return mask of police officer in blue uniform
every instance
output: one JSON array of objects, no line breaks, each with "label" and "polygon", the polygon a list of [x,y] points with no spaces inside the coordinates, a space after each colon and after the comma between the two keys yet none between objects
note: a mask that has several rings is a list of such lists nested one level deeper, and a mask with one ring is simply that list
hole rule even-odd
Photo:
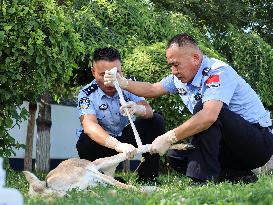
[{"label": "police officer in blue uniform", "polygon": [[167,61],[171,68],[172,74],[166,77],[159,82],[152,84],[144,82],[134,82],[126,79],[118,74],[115,75],[110,72],[106,72],[104,79],[106,84],[110,84],[116,79],[119,81],[123,88],[139,96],[150,97],[156,97],[170,93],[175,93],[179,95],[185,105],[193,115],[191,118],[176,128],[158,137],[153,141],[151,151],[163,155],[173,143],[191,137],[195,149],[187,151],[172,151],[168,154],[171,165],[194,180],[200,182],[206,182],[207,180],[218,181],[228,180],[233,181],[254,182],[258,178],[250,171],[253,169],[263,165],[269,160],[273,152],[273,136],[270,130],[272,123],[269,112],[264,107],[259,97],[246,81],[236,73],[232,67],[225,63],[216,59],[210,58],[203,55],[194,39],[185,32],[174,37],[168,42],[166,52]]},{"label": "police officer in blue uniform", "polygon": [[[125,153],[131,159],[136,153],[136,142],[131,126],[130,128],[128,117],[124,115],[126,107],[133,118],[136,115],[135,125],[138,131],[143,144],[151,144],[156,137],[164,133],[164,122],[161,116],[153,111],[150,106],[143,97],[139,97],[127,91],[122,91],[127,104],[122,106],[120,105],[119,96],[114,87],[105,85],[103,78],[106,70],[110,70],[116,66],[117,72],[121,74],[121,58],[119,52],[113,48],[99,48],[94,51],[92,63],[92,73],[95,79],[81,90],[78,97],[78,108],[81,124],[81,128],[78,132],[79,138],[76,146],[80,158],[92,161],[99,158],[111,156],[121,152]],[[140,166],[138,170],[139,179],[146,182],[155,180],[159,173],[159,154],[143,154],[144,161]]]}]

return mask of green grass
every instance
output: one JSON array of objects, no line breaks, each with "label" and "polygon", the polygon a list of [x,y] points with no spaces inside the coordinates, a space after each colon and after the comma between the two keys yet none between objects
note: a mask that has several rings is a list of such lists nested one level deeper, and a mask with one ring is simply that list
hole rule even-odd
[{"label": "green grass", "polygon": [[[191,181],[187,178],[173,171],[168,174],[162,174],[159,179],[162,184],[158,186],[160,190],[158,190],[152,193],[143,193],[120,189],[111,186],[105,187],[99,186],[85,192],[76,190],[70,191],[68,196],[61,198],[48,197],[44,198],[40,197],[29,197],[27,193],[28,191],[28,184],[24,176],[21,172],[16,172],[9,170],[7,172],[7,186],[19,189],[24,194],[25,204],[37,205],[50,204],[57,204],[61,205],[66,204],[85,205],[89,204],[104,205],[122,204],[139,205],[145,204],[150,205],[155,205],[187,204],[237,204],[250,204],[273,205],[273,174],[263,175],[259,175],[259,181],[253,184],[233,184],[225,182],[226,183],[215,184],[211,183],[206,185],[201,186],[191,185]],[[135,174],[129,173],[119,173],[118,175],[122,177],[131,184],[140,187],[140,185],[136,183],[136,178]],[[39,177],[43,178],[44,174],[40,174]]]}]

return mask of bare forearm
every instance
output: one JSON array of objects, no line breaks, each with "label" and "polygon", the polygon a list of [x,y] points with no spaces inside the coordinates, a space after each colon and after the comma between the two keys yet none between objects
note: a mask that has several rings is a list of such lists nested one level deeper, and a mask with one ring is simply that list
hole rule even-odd
[{"label": "bare forearm", "polygon": [[137,103],[139,105],[141,105],[145,107],[145,115],[141,116],[141,115],[138,117],[145,119],[152,118],[153,116],[153,111],[151,106],[145,101],[142,101]]},{"label": "bare forearm", "polygon": [[91,123],[93,124],[85,127],[84,128],[84,133],[87,135],[93,140],[97,143],[104,146],[105,142],[105,141],[109,136],[109,135],[100,125],[96,123]]},{"label": "bare forearm", "polygon": [[193,135],[203,131],[209,128],[214,122],[214,120],[207,117],[208,113],[204,112],[205,111],[200,111],[194,115],[188,120],[178,127],[174,129],[176,136],[178,140],[182,140]]},{"label": "bare forearm", "polygon": [[178,140],[181,140],[198,133],[207,129],[218,119],[218,117],[223,105],[223,102],[218,100],[212,100],[205,102],[203,105],[203,109],[198,112],[194,115],[188,120],[184,123],[178,127],[174,129],[176,136]]},{"label": "bare forearm", "polygon": [[132,81],[130,80],[128,81],[128,85],[125,89],[130,92],[135,94],[136,95],[144,97],[153,98],[160,96],[166,93],[163,89],[164,88],[159,89],[159,83],[152,84],[147,82]]}]

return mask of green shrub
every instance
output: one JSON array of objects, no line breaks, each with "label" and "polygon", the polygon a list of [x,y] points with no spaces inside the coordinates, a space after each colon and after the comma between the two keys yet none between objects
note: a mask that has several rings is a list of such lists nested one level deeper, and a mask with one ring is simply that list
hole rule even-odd
[{"label": "green shrub", "polygon": [[239,30],[231,26],[230,27],[225,38],[217,42],[223,49],[230,62],[238,72],[241,75],[245,78],[247,82],[251,84],[252,88],[260,95],[262,101],[266,107],[271,108],[271,112],[273,109],[273,90],[271,86],[273,85],[273,51],[271,46],[267,44],[264,40],[254,33],[246,33]]},{"label": "green shrub", "polygon": [[[6,0],[2,0],[0,10],[0,86],[0,111],[1,115],[0,120],[0,139],[5,143],[1,144],[0,155],[10,156],[10,145],[16,145],[10,137],[6,130],[11,127],[12,118],[16,120],[20,120],[21,115],[16,114],[16,108],[22,104],[23,100],[35,101],[37,97],[45,91],[57,92],[61,93],[60,87],[62,87],[64,82],[68,81],[73,69],[77,66],[76,61],[77,56],[83,51],[83,44],[79,41],[79,36],[75,31],[70,20],[66,18],[62,9],[56,6],[55,1],[51,0],[47,1],[37,0],[16,0],[12,1]],[[27,112],[23,111],[23,115]]]}]

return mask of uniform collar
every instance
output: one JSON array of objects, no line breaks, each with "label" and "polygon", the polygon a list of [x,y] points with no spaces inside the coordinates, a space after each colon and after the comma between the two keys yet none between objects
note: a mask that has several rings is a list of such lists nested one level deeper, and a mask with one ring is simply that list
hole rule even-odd
[{"label": "uniform collar", "polygon": [[205,56],[203,56],[202,62],[194,78],[189,84],[190,84],[196,87],[201,87],[201,83],[203,76],[202,72],[204,68],[208,66],[208,58]]}]

